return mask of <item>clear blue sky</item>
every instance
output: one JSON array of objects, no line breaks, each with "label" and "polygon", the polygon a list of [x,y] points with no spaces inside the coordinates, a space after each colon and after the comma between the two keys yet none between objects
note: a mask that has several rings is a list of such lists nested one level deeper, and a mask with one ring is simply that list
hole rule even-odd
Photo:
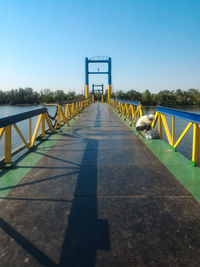
[{"label": "clear blue sky", "polygon": [[[126,90],[133,89],[143,91],[148,88],[152,92],[156,92],[161,89],[177,89],[200,88],[200,0],[194,0],[75,0],[0,0],[0,89],[5,90],[21,87],[31,87],[37,90],[44,88],[81,91],[84,85],[84,58],[101,55],[112,57],[113,83],[113,88]],[[99,76],[91,78],[91,82],[106,82],[106,79]]]}]

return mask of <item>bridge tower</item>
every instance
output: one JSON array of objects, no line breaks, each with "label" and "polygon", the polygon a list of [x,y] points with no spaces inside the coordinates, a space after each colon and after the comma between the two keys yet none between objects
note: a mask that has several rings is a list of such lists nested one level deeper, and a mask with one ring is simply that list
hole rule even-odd
[{"label": "bridge tower", "polygon": [[[94,102],[94,93],[97,92],[102,94],[102,102],[103,104],[103,99],[104,89],[104,85],[102,84],[92,84],[92,102]],[[100,86],[101,89],[99,89]],[[96,88],[98,89],[95,89]]]},{"label": "bridge tower", "polygon": [[[88,59],[88,57],[86,57],[85,60],[85,98],[88,99],[89,95],[89,75],[92,74],[104,74],[108,75],[108,103],[111,96],[112,79],[111,74],[111,57],[95,57]],[[108,64],[108,71],[104,72],[95,71],[91,72],[89,70],[89,64],[92,63],[104,63]]]}]

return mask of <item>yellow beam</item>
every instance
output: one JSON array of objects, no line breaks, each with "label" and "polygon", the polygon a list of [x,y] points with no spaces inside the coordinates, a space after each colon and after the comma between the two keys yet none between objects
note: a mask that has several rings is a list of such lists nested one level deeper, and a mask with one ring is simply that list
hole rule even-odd
[{"label": "yellow beam", "polygon": [[192,122],[190,122],[186,127],[176,142],[174,146],[174,148],[176,148],[182,139],[185,135],[192,125]]},{"label": "yellow beam", "polygon": [[68,121],[65,116],[64,111],[63,113],[62,107],[60,107],[60,111],[61,115],[62,118],[64,123],[68,123]]},{"label": "yellow beam", "polygon": [[197,123],[193,123],[193,142],[192,157],[192,162],[194,166],[198,166],[199,158],[199,151],[200,135],[200,129],[198,124]]},{"label": "yellow beam", "polygon": [[173,144],[172,139],[168,126],[166,119],[164,114],[161,114],[163,125],[165,129],[166,134],[168,139],[169,144],[172,146]]},{"label": "yellow beam", "polygon": [[139,112],[138,108],[137,108],[133,116],[131,123],[131,125],[134,123],[137,117],[138,112]]},{"label": "yellow beam", "polygon": [[142,112],[141,103],[139,106],[139,117],[143,116],[142,115]]},{"label": "yellow beam", "polygon": [[160,139],[162,139],[162,118],[160,112],[158,115],[158,130]]},{"label": "yellow beam", "polygon": [[44,114],[42,114],[41,123],[42,132],[41,135],[43,137],[45,137],[45,118]]},{"label": "yellow beam", "polygon": [[109,103],[111,96],[111,85],[108,85],[108,103]]},{"label": "yellow beam", "polygon": [[85,85],[85,98],[88,99],[88,95],[89,95],[88,91],[88,87],[89,86]]},{"label": "yellow beam", "polygon": [[0,141],[2,137],[5,129],[4,127],[0,129]]},{"label": "yellow beam", "polygon": [[21,132],[16,124],[13,124],[14,127],[16,131],[25,145],[27,148],[28,150],[29,148],[28,144]]},{"label": "yellow beam", "polygon": [[5,160],[3,160],[7,163],[11,163],[11,125],[7,126],[5,128]]},{"label": "yellow beam", "polygon": [[55,129],[54,129],[52,124],[47,113],[44,114],[44,115],[49,128],[51,131],[51,132],[55,132]]},{"label": "yellow beam", "polygon": [[158,119],[159,114],[157,113],[159,112],[156,112],[154,120],[151,125],[152,128],[155,128],[156,123]]},{"label": "yellow beam", "polygon": [[58,115],[59,123],[59,127],[61,127],[61,106],[59,104],[58,109]]},{"label": "yellow beam", "polygon": [[38,131],[41,121],[42,117],[42,114],[40,114],[37,121],[33,134],[33,135],[31,139],[31,146],[30,146],[31,148],[34,144]]},{"label": "yellow beam", "polygon": [[172,145],[174,145],[175,141],[175,118],[176,117],[172,116]]}]

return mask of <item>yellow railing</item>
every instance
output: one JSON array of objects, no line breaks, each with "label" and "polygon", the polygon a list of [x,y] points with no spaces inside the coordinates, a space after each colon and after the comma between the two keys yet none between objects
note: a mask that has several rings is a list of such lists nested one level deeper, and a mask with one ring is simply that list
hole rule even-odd
[{"label": "yellow railing", "polygon": [[126,101],[110,98],[110,104],[113,108],[117,109],[121,116],[124,116],[124,119],[128,119],[129,118],[131,122],[131,125],[136,122],[137,118],[140,118],[142,115],[142,110],[141,105],[139,102],[133,101]]},{"label": "yellow railing", "polygon": [[68,121],[76,117],[77,116],[89,105],[90,101],[89,99],[84,99],[86,100],[76,101],[70,104],[68,103],[57,104],[57,114],[56,119],[55,128],[60,127],[61,127],[62,123],[64,124],[68,124]]},{"label": "yellow railing", "polygon": [[[196,167],[199,163],[199,154],[200,132],[200,115],[198,114],[183,111],[179,110],[161,107],[157,107],[157,108],[154,121],[153,120],[152,125],[153,129],[158,121],[158,128],[159,136],[162,140],[163,134],[163,126],[165,131],[167,138],[169,144],[172,149],[175,150],[190,128],[193,126],[193,135],[192,156],[192,165]],[[175,140],[175,117],[188,121],[188,123],[186,127],[181,134],[177,140]],[[171,132],[170,132],[167,121],[165,115],[168,115],[172,116],[172,121]]]},{"label": "yellow railing", "polygon": [[[4,137],[4,146],[5,144],[4,153],[4,157],[1,163],[10,164],[12,159],[12,156],[16,154],[25,148],[29,150],[33,147],[36,140],[39,136],[44,137],[49,129],[53,133],[64,124],[69,124],[69,120],[73,119],[81,113],[89,104],[91,100],[81,100],[79,101],[75,101],[72,103],[67,103],[62,105],[57,103],[57,110],[53,119],[49,114],[46,108],[42,108],[35,110],[26,112],[16,115],[7,117],[0,119],[0,141]],[[12,130],[14,129],[22,141],[23,145],[19,148],[13,152],[12,145]],[[25,120],[29,120],[29,137],[27,141],[25,137],[24,138],[23,131],[18,127],[17,123]],[[32,118],[38,116],[34,130],[32,132]],[[41,125],[41,133],[38,137],[38,130]],[[53,126],[52,120],[56,121]],[[48,126],[46,129],[46,125]]]}]

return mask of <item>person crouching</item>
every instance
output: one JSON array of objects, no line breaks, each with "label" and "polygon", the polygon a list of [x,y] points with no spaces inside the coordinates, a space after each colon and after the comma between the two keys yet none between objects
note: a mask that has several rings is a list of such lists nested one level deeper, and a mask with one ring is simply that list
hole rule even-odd
[{"label": "person crouching", "polygon": [[155,116],[152,114],[150,115],[144,115],[139,118],[136,124],[136,128],[138,131],[142,131],[145,130],[147,131],[151,130],[151,125],[153,121]]}]

